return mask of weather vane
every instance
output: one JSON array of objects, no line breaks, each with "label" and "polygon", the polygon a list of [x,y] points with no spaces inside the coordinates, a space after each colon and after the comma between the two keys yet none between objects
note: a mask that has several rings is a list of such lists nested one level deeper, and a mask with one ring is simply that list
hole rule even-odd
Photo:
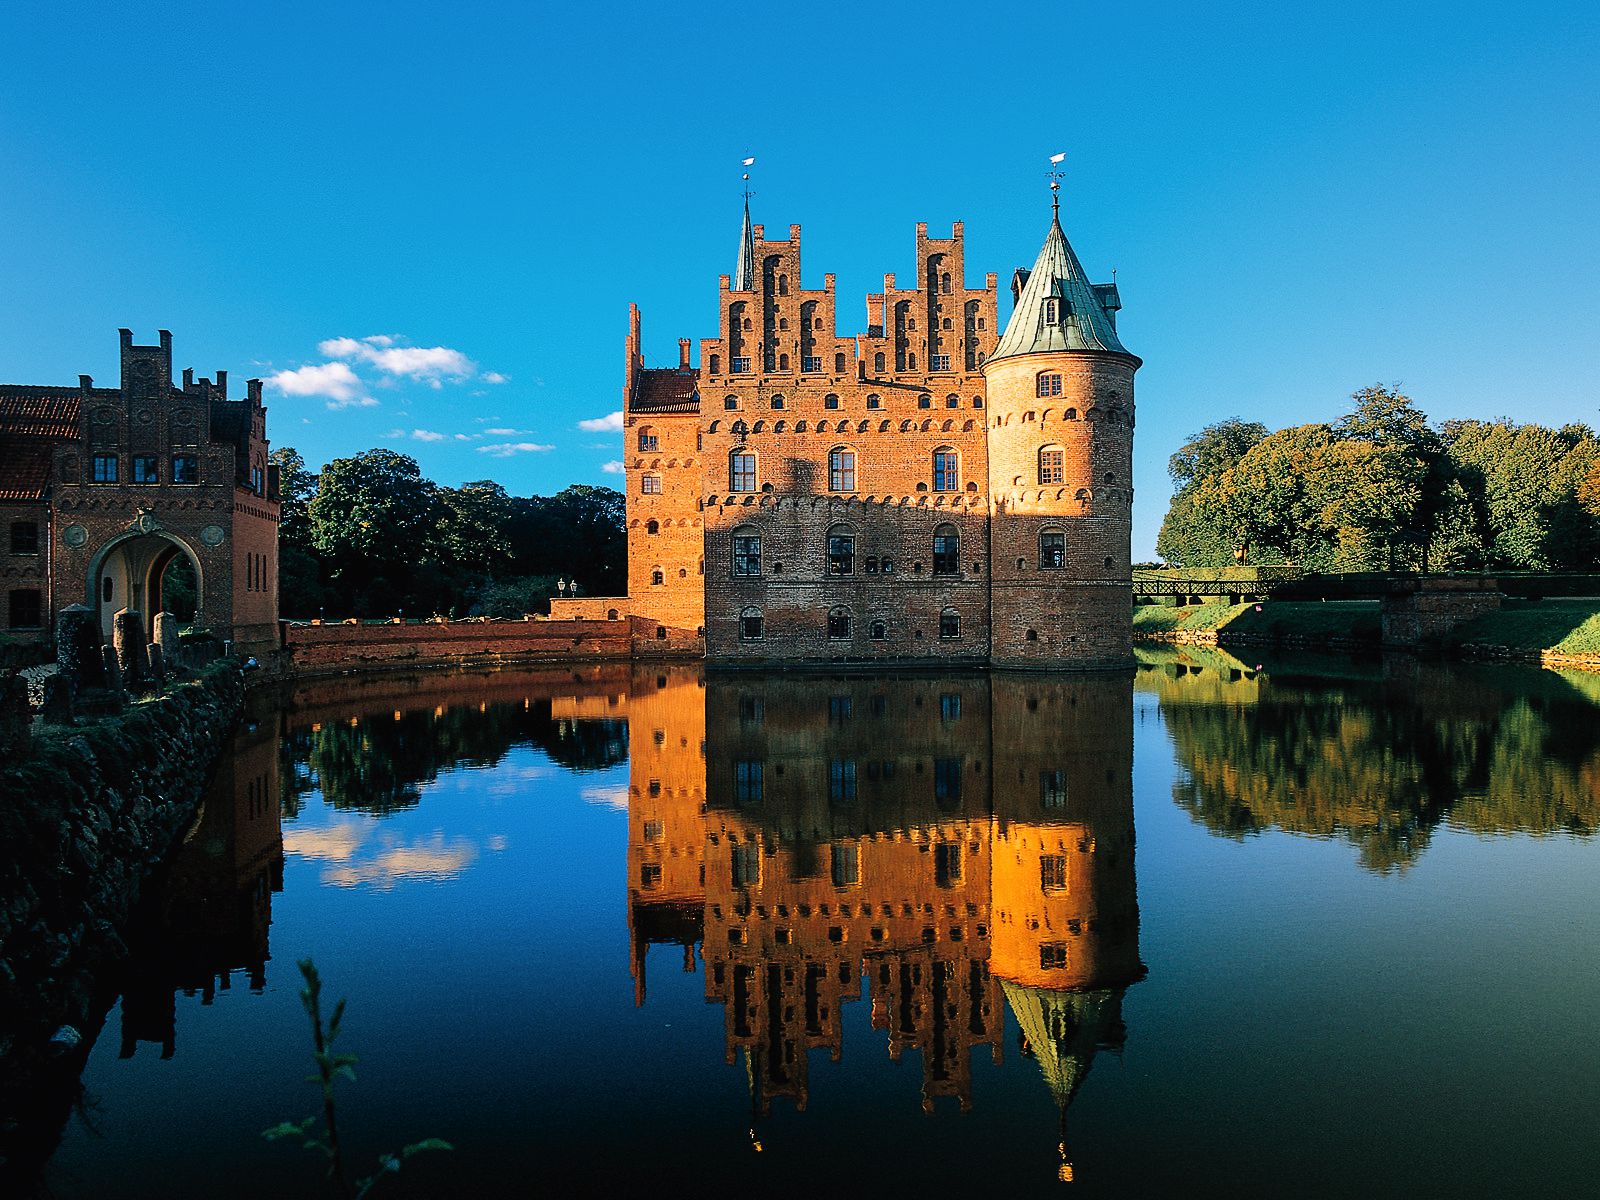
[{"label": "weather vane", "polygon": [[1047,178],[1051,181],[1049,185],[1052,192],[1052,199],[1053,211],[1058,217],[1059,211],[1059,203],[1060,181],[1065,176],[1062,167],[1066,154],[1062,152],[1050,156],[1049,160],[1052,169],[1047,172]]},{"label": "weather vane", "polygon": [[744,197],[747,201],[753,194],[749,187],[750,174],[748,168],[754,165],[756,158],[754,156],[743,158],[742,164],[746,169],[742,175],[742,178],[745,184]]}]

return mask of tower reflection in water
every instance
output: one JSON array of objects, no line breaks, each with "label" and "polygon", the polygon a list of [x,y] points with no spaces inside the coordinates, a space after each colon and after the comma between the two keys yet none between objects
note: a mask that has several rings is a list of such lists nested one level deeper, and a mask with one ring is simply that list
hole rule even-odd
[{"label": "tower reflection in water", "polygon": [[891,1059],[911,1048],[922,1055],[924,1109],[945,1095],[972,1106],[971,1050],[986,1045],[1000,1062],[1007,1006],[1020,1026],[1020,1053],[1036,1061],[1062,1115],[1062,1178],[1071,1178],[1065,1113],[1099,1050],[1122,1046],[1121,996],[1145,972],[1139,958],[1132,794],[1132,686],[1129,678],[1002,675],[890,679],[712,676],[684,670],[638,680],[630,701],[629,904],[636,1003],[645,1004],[647,955],[651,945],[680,945],[684,970],[696,970],[696,944],[704,961],[706,998],[722,1006],[728,1062],[743,1061],[755,1115],[765,1114],[776,1096],[807,1106],[809,1050],[843,1054],[842,1006],[869,994],[872,1027],[885,1032]]}]

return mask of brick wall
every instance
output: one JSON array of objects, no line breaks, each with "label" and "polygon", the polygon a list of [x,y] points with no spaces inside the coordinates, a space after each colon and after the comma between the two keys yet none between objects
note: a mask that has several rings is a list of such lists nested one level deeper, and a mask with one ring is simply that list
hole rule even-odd
[{"label": "brick wall", "polygon": [[338,669],[372,665],[430,664],[509,659],[555,659],[573,656],[628,658],[631,645],[627,624],[613,621],[533,621],[519,622],[455,622],[451,623],[291,625],[284,628],[284,645],[296,670]]}]

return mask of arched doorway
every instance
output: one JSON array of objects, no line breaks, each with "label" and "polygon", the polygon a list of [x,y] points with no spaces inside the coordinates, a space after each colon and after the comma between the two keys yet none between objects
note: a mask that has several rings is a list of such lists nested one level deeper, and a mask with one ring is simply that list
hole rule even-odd
[{"label": "arched doorway", "polygon": [[87,580],[87,604],[97,611],[102,637],[110,638],[114,613],[124,608],[134,609],[144,614],[147,632],[152,632],[153,615],[162,610],[163,580],[167,571],[180,556],[186,560],[193,577],[195,620],[198,627],[204,611],[204,579],[198,559],[190,548],[174,536],[163,531],[142,532],[130,531],[107,542],[92,559]]}]

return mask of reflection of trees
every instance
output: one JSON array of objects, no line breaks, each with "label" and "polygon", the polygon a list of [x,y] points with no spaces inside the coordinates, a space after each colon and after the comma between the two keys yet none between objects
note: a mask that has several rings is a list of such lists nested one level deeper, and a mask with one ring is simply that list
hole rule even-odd
[{"label": "reflection of trees", "polygon": [[1140,674],[1145,687],[1156,690],[1185,775],[1173,787],[1176,802],[1214,832],[1239,838],[1272,827],[1320,836],[1343,836],[1359,847],[1362,864],[1379,872],[1405,868],[1418,858],[1442,819],[1474,832],[1591,833],[1600,819],[1600,715],[1594,703],[1556,674],[1420,669],[1402,678],[1319,680],[1307,677],[1230,678],[1214,669],[1182,673],[1159,668]]},{"label": "reflection of trees", "polygon": [[626,721],[552,719],[550,702],[475,704],[464,702],[418,710],[360,714],[287,731],[282,742],[285,760],[281,770],[283,806],[288,816],[297,812],[305,794],[317,788],[330,807],[380,814],[417,805],[423,788],[443,771],[459,766],[486,767],[497,765],[513,745],[537,745],[555,762],[573,771],[598,770],[626,761],[628,744]]}]

